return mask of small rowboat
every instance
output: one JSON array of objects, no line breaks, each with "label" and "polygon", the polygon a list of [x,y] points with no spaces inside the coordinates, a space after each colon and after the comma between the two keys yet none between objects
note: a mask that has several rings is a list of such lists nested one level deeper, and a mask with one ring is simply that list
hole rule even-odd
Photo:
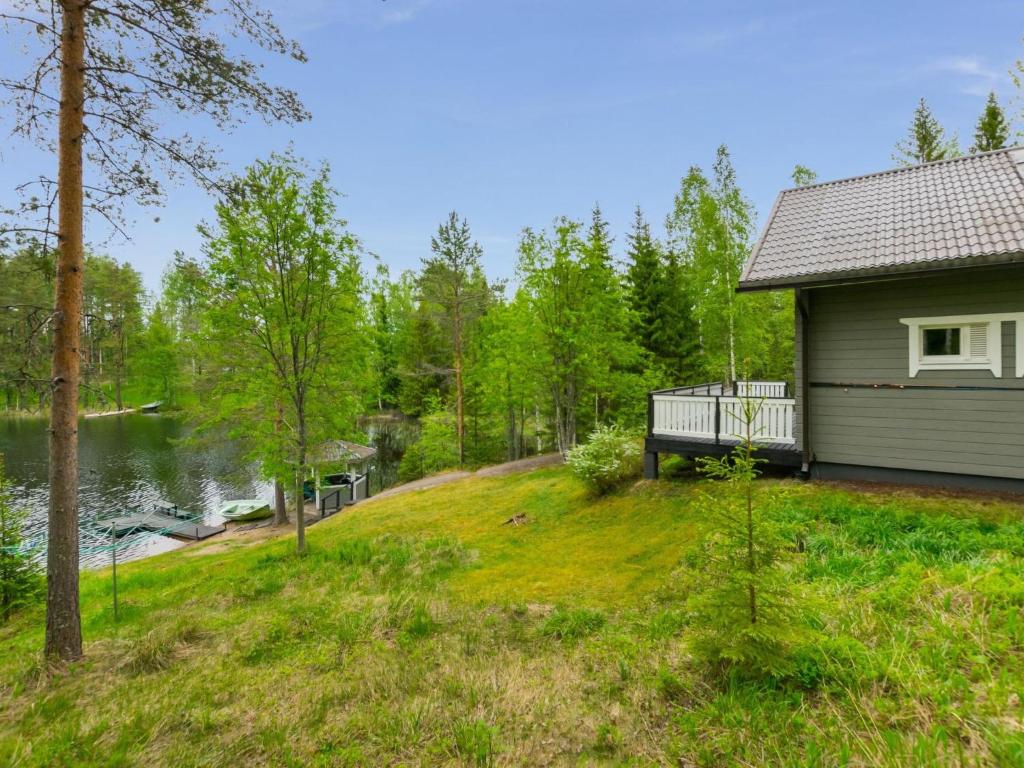
[{"label": "small rowboat", "polygon": [[261,500],[233,500],[224,503],[216,513],[229,521],[243,521],[264,519],[272,515],[269,503]]}]

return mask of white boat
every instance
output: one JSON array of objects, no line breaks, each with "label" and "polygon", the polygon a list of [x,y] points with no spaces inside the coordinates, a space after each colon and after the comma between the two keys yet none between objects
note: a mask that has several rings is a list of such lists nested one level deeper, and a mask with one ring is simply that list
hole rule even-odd
[{"label": "white boat", "polygon": [[217,514],[228,520],[234,521],[253,520],[263,519],[269,517],[273,514],[267,501],[250,499],[248,500],[233,500],[225,502],[218,510]]}]

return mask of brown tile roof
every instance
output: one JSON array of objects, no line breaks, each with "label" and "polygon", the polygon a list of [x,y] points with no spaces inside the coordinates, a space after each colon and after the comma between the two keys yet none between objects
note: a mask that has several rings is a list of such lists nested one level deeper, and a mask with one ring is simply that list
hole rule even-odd
[{"label": "brown tile roof", "polygon": [[827,282],[834,279],[869,277],[944,268],[1024,261],[1024,148],[1012,148],[783,191],[778,197],[768,223],[744,268],[739,287],[744,290]]}]

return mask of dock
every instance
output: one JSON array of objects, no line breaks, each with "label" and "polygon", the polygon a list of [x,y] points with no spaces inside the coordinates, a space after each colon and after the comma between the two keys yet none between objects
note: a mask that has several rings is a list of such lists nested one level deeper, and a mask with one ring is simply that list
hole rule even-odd
[{"label": "dock", "polygon": [[98,522],[109,531],[113,529],[114,535],[119,537],[135,531],[149,531],[181,539],[200,541],[225,531],[226,525],[207,525],[196,515],[173,508],[165,510],[161,509],[148,512],[141,512],[106,518]]}]

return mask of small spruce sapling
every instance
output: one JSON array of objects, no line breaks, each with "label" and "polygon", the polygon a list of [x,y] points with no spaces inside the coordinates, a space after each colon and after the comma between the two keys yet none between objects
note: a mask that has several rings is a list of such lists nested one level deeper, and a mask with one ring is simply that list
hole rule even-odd
[{"label": "small spruce sapling", "polygon": [[15,611],[39,599],[42,595],[43,581],[39,568],[23,548],[23,531],[27,515],[25,511],[14,507],[4,471],[3,455],[0,453],[0,623],[6,623]]},{"label": "small spruce sapling", "polygon": [[799,594],[786,563],[793,557],[794,546],[779,513],[786,493],[776,486],[756,484],[764,460],[756,456],[757,421],[764,399],[741,397],[733,415],[745,427],[738,446],[728,456],[700,459],[700,472],[717,481],[712,490],[700,492],[699,503],[709,522],[709,529],[695,562],[695,585],[687,601],[693,630],[691,650],[698,659],[751,676],[785,676],[792,671],[791,652],[803,637],[806,624],[800,606]]}]

